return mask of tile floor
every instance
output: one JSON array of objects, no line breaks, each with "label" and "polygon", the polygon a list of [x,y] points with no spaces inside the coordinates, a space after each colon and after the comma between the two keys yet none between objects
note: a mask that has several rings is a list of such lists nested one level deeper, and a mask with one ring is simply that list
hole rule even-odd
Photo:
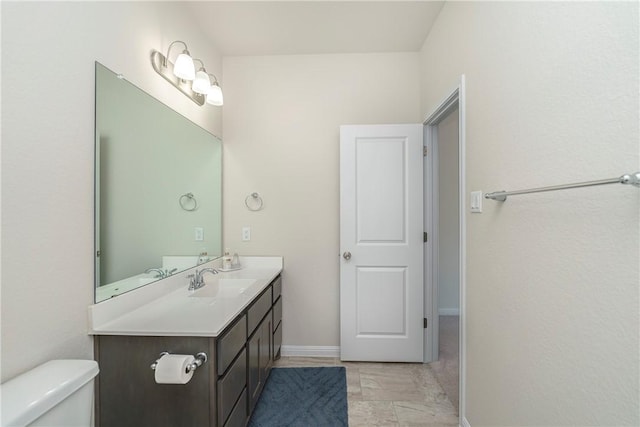
[{"label": "tile floor", "polygon": [[281,367],[324,366],[346,366],[349,422],[350,427],[396,426],[419,427],[458,427],[458,413],[438,382],[431,367],[426,364],[353,362],[342,362],[336,358],[282,357],[274,366]]},{"label": "tile floor", "polygon": [[440,384],[455,408],[458,408],[459,402],[459,344],[458,340],[459,334],[459,316],[439,316],[439,360],[431,363],[430,366],[439,384]]}]

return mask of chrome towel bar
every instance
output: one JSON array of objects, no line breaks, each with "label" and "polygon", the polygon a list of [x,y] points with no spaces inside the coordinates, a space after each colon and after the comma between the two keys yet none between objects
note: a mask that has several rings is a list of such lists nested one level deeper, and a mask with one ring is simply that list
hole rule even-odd
[{"label": "chrome towel bar", "polygon": [[640,188],[640,172],[635,172],[637,173],[623,175],[617,178],[607,179],[568,184],[544,187],[523,190],[511,191],[498,191],[490,193],[486,193],[484,196],[485,199],[490,199],[498,201],[506,201],[507,197],[510,196],[534,193],[553,191],[601,185],[614,184],[616,183],[632,185],[636,187]]}]

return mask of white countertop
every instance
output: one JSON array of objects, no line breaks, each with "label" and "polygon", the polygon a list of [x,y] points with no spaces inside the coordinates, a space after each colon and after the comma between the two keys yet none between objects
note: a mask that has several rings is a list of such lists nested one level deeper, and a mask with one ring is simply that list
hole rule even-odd
[{"label": "white countertop", "polygon": [[[150,284],[145,287],[89,307],[90,335],[177,336],[194,336],[217,337],[233,320],[240,313],[282,272],[282,257],[242,257],[241,262],[243,268],[237,271],[221,272],[215,275],[206,272],[203,277],[206,285],[195,291],[189,291],[186,275],[194,271],[189,270],[173,278]],[[218,289],[227,289],[224,282],[229,279],[245,279],[241,282],[228,282],[242,285],[239,290],[218,293]],[[210,263],[199,265],[198,269],[216,266],[216,260]]]}]

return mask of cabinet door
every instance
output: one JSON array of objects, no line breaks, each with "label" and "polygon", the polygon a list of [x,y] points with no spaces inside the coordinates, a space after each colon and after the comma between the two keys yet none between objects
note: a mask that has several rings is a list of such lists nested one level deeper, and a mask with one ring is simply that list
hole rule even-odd
[{"label": "cabinet door", "polygon": [[259,396],[260,377],[259,373],[260,349],[262,338],[261,327],[251,336],[247,343],[248,356],[248,378],[249,404],[250,411],[251,413]]},{"label": "cabinet door", "polygon": [[282,329],[281,325],[282,313],[282,298],[278,298],[274,304],[272,310],[273,323],[272,324],[273,339],[272,348],[272,356],[273,360],[277,360],[280,356],[280,352],[282,341]]},{"label": "cabinet door", "polygon": [[279,324],[273,334],[273,352],[272,356],[274,361],[279,359],[281,355],[282,337],[282,326],[280,325]]},{"label": "cabinet door", "polygon": [[273,361],[273,345],[272,322],[272,317],[270,313],[264,320],[261,327],[262,331],[262,338],[260,354],[260,360],[261,378],[265,381],[270,371]]},{"label": "cabinet door", "polygon": [[250,412],[252,412],[259,397],[270,369],[272,361],[272,342],[271,325],[272,323],[271,310],[257,328],[247,343],[248,357],[248,375],[249,397]]}]

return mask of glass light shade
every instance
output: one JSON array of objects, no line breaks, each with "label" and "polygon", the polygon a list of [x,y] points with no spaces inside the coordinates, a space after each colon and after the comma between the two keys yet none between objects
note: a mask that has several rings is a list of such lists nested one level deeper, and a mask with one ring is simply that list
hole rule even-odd
[{"label": "glass light shade", "polygon": [[192,84],[192,90],[197,93],[203,94],[207,94],[211,86],[211,83],[208,75],[205,71],[201,70],[196,73],[195,78]]},{"label": "glass light shade", "polygon": [[210,86],[210,87],[206,97],[206,102],[211,105],[218,106],[223,106],[223,95],[220,87],[216,84]]},{"label": "glass light shade", "polygon": [[195,76],[195,68],[193,60],[189,55],[185,53],[181,53],[177,58],[174,65],[173,72],[175,76],[184,80],[194,80]]}]

